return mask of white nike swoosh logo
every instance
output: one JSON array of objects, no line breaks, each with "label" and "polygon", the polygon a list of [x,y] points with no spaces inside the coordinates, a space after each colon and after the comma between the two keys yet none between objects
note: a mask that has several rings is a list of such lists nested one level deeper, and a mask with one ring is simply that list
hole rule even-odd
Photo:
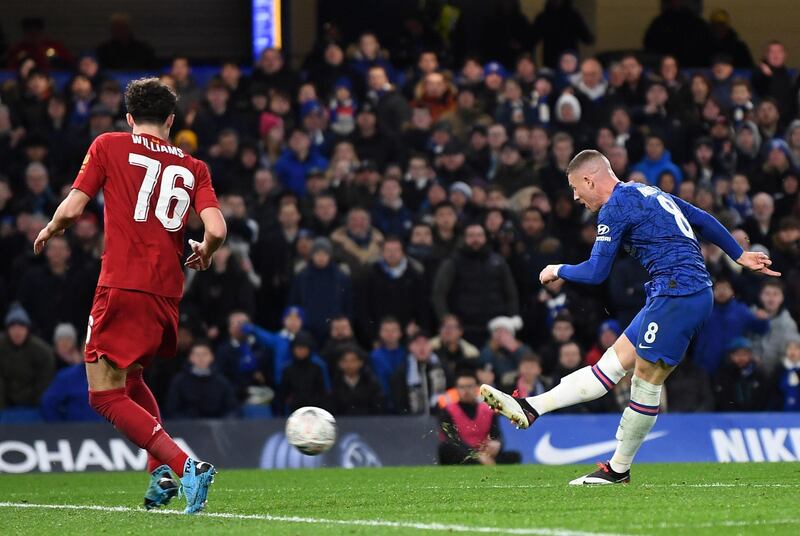
[{"label": "white nike swoosh logo", "polygon": [[642,349],[650,349],[653,347],[651,346],[647,346],[639,344],[638,347]]},{"label": "white nike swoosh logo", "polygon": [[[570,464],[575,463],[598,456],[616,449],[618,443],[616,439],[574,447],[566,448],[561,448],[555,447],[550,443],[551,433],[547,431],[538,442],[534,451],[534,457],[540,463],[550,465]],[[667,431],[651,432],[645,437],[644,442],[665,436],[668,432]]]}]

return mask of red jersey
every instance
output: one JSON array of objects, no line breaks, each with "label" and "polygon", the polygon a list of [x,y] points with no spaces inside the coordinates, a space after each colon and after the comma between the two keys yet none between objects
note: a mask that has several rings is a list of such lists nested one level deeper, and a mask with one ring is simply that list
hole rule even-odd
[{"label": "red jersey", "polygon": [[219,207],[206,164],[158,138],[147,134],[108,133],[95,138],[72,187],[93,198],[102,187],[105,207],[105,246],[98,286],[136,290],[167,297],[181,298],[183,289],[184,228],[190,206],[199,214],[204,208]]}]

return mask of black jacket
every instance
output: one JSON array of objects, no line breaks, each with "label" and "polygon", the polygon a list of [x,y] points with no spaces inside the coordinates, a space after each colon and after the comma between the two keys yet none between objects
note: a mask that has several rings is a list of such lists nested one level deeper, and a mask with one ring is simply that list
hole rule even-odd
[{"label": "black jacket", "polygon": [[384,395],[380,385],[373,375],[366,371],[362,371],[357,383],[353,386],[346,382],[343,376],[339,374],[334,378],[332,388],[332,408],[335,415],[373,415],[383,413]]},{"label": "black jacket", "polygon": [[187,370],[178,374],[171,383],[167,402],[166,413],[169,417],[178,418],[220,418],[232,415],[238,407],[233,387],[221,374],[213,373],[207,376],[198,376]]},{"label": "black jacket", "polygon": [[399,277],[394,277],[387,272],[382,262],[373,263],[355,295],[359,298],[357,314],[359,321],[359,329],[363,336],[373,340],[377,334],[380,321],[387,316],[392,316],[399,320],[402,326],[406,326],[412,320],[422,327],[427,327],[429,323],[429,312],[428,295],[421,270],[417,262],[409,259],[406,268]]},{"label": "black jacket", "polygon": [[301,360],[296,359],[284,370],[279,391],[279,399],[284,405],[287,411],[291,412],[301,407],[308,406],[327,407],[328,397],[323,369],[309,359]]}]

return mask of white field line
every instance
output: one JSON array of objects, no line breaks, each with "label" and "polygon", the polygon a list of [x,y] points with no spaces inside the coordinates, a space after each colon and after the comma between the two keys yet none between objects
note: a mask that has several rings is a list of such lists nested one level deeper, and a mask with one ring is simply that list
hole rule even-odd
[{"label": "white field line", "polygon": [[731,527],[750,527],[780,525],[800,525],[800,518],[791,519],[790,517],[783,519],[774,519],[742,521],[722,521],[710,522],[688,523],[674,523],[666,522],[640,525],[634,524],[629,526],[630,529],[653,529],[700,528]]},{"label": "white field line", "polygon": [[[212,512],[197,514],[197,516],[212,518],[265,521],[317,525],[333,525],[409,529],[450,532],[553,536],[620,536],[604,533],[554,528],[521,528],[487,527],[452,524],[432,523],[423,523],[377,520],[346,520],[291,516],[278,516],[263,514],[240,514]],[[44,504],[0,502],[0,508],[40,509],[90,511],[135,513],[155,513],[165,515],[185,515],[180,510],[154,510],[150,512],[141,509],[119,506],[114,507],[90,505]]]}]

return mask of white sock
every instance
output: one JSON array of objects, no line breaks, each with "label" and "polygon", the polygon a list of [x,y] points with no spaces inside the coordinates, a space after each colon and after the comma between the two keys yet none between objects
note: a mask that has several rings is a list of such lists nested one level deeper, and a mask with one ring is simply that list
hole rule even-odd
[{"label": "white sock", "polygon": [[629,470],[634,457],[644,440],[655,424],[659,408],[662,386],[650,383],[634,375],[632,379],[630,402],[629,407],[624,410],[616,435],[618,445],[614,454],[610,461],[611,469],[616,472],[623,473]]},{"label": "white sock", "polygon": [[584,367],[564,377],[556,387],[540,395],[526,398],[527,402],[541,415],[559,409],[580,403],[594,400],[602,396],[612,389],[624,376],[626,372],[621,363],[615,350],[612,346],[604,354],[597,364],[591,367]]}]

